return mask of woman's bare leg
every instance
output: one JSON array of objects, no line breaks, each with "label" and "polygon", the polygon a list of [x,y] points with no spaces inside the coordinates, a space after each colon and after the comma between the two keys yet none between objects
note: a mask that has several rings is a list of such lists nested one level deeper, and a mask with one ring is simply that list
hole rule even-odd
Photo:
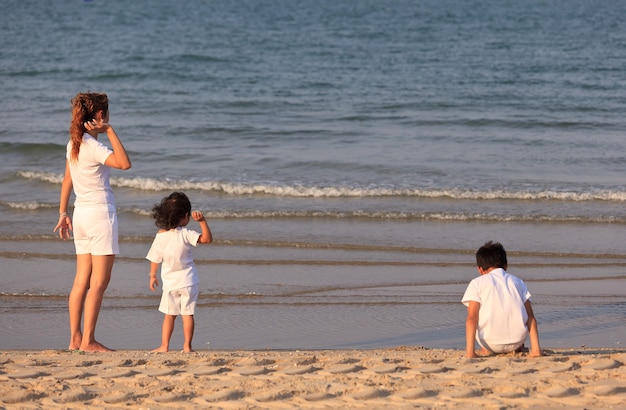
[{"label": "woman's bare leg", "polygon": [[91,273],[91,254],[80,254],[76,256],[76,274],[70,294],[68,302],[70,329],[70,337],[69,350],[76,350],[80,348],[82,340],[82,333],[81,326],[84,302],[89,288]]},{"label": "woman's bare leg", "polygon": [[89,289],[84,301],[84,320],[83,335],[80,350],[87,351],[112,351],[108,348],[95,340],[95,330],[103,298],[104,293],[108,286],[111,276],[112,267],[115,259],[115,255],[105,255],[101,256],[92,256],[92,271],[90,279]]}]

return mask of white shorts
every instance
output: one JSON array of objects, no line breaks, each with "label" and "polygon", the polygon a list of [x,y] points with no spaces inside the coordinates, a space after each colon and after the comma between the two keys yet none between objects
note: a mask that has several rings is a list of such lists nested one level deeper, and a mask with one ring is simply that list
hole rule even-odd
[{"label": "white shorts", "polygon": [[478,342],[480,346],[491,352],[496,354],[513,352],[524,345],[524,341],[516,343],[508,344],[487,344],[486,342],[482,341],[477,338],[477,342]]},{"label": "white shorts", "polygon": [[199,286],[197,285],[187,287],[168,291],[164,289],[159,307],[159,311],[165,314],[174,316],[181,315],[194,315],[197,300],[199,293]]},{"label": "white shorts", "polygon": [[117,255],[119,252],[118,237],[118,223],[116,211],[105,208],[89,208],[79,207],[74,209],[73,218],[73,234],[76,254],[107,255]]}]

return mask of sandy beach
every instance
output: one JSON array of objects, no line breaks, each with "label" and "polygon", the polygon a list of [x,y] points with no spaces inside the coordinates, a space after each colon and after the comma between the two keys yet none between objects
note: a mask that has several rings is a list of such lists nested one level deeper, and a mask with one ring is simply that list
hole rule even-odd
[{"label": "sandy beach", "polygon": [[159,354],[146,351],[126,350],[107,353],[88,353],[53,350],[32,351],[10,350],[0,352],[0,401],[2,408],[217,408],[232,409],[247,408],[270,409],[297,408],[435,408],[439,409],[476,408],[498,409],[507,408],[559,408],[594,409],[623,408],[626,403],[626,349],[574,349],[544,350],[545,357],[531,358],[522,353],[466,360],[462,351],[449,349],[432,349],[410,346],[400,346],[394,348],[370,350],[252,351],[229,351],[205,350],[190,354],[175,352]]}]

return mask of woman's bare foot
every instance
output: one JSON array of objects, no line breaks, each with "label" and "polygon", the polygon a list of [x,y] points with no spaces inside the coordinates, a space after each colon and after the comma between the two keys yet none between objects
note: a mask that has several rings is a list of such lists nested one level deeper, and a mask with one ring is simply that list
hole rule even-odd
[{"label": "woman's bare foot", "polygon": [[191,349],[183,349],[183,352],[186,353],[195,353],[195,350]]},{"label": "woman's bare foot", "polygon": [[78,335],[80,336],[73,337],[71,338],[68,350],[72,351],[73,350],[80,350],[80,348],[82,340],[82,335]]},{"label": "woman's bare foot", "polygon": [[168,352],[169,350],[167,346],[161,346],[157,348],[152,350],[151,352],[156,352],[161,353]]},{"label": "woman's bare foot", "polygon": [[81,345],[80,349],[81,351],[92,352],[109,352],[114,351],[114,350],[107,347],[96,341],[94,341],[94,342],[83,345]]}]

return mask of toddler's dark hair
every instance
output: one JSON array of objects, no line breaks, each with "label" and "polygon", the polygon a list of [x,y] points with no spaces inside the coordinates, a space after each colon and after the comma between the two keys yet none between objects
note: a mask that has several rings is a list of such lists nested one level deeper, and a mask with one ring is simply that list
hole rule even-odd
[{"label": "toddler's dark hair", "polygon": [[506,252],[503,246],[498,242],[489,241],[479,248],[476,254],[476,258],[477,266],[485,270],[492,268],[501,268],[505,269],[508,265]]},{"label": "toddler's dark hair", "polygon": [[155,223],[158,228],[168,230],[178,227],[181,220],[191,212],[191,204],[187,196],[181,192],[174,192],[162,199],[160,203],[154,206],[152,210],[152,216],[155,220]]}]

